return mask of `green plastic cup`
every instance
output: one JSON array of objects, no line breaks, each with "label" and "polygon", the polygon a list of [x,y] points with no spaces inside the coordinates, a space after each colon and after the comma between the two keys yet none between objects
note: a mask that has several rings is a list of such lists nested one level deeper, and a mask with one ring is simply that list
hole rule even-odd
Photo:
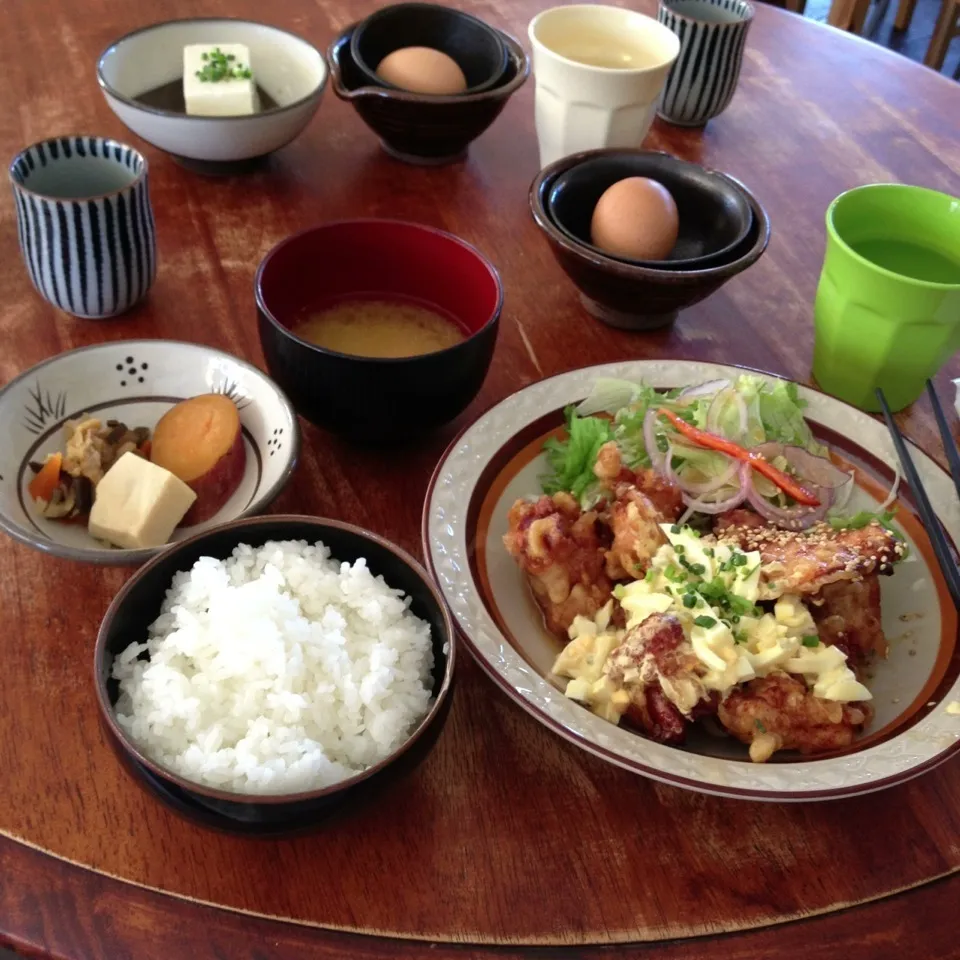
[{"label": "green plastic cup", "polygon": [[933,376],[960,346],[960,199],[929,189],[897,184],[874,184],[850,190],[833,201],[826,213],[827,239],[825,259],[815,302],[815,339],[813,373],[821,389],[865,411],[879,412],[875,389],[882,388],[892,410],[901,410],[915,401],[923,391],[926,379]]}]

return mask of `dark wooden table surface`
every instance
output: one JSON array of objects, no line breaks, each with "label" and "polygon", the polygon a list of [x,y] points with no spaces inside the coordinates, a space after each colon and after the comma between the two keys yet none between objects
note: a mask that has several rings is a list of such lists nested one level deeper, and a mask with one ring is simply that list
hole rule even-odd
[{"label": "dark wooden table surface", "polygon": [[[463,656],[452,716],[435,750],[419,770],[375,802],[300,840],[252,842],[205,832],[170,813],[120,771],[97,726],[90,667],[98,620],[129,571],[96,569],[53,560],[3,541],[0,568],[0,938],[27,952],[63,958],[496,957],[816,958],[960,957],[960,766],[951,763],[908,785],[857,800],[781,807],[706,798],[661,787],[607,766],[553,737],[511,704]],[[19,261],[13,203],[0,202],[0,382],[63,350],[104,340],[156,337],[206,342],[261,364],[252,291],[255,266],[274,242],[317,221],[360,215],[407,217],[448,229],[480,247],[501,269],[507,300],[496,357],[481,395],[462,420],[415,449],[397,452],[358,451],[305,424],[303,462],[274,509],[344,518],[371,527],[417,553],[422,499],[431,470],[456,427],[520,386],[573,367],[631,357],[675,356],[741,362],[808,381],[812,346],[811,306],[824,245],[823,210],[841,190],[872,181],[907,181],[960,195],[960,85],[878,47],[761,4],[750,34],[740,88],[729,111],[701,132],[656,125],[646,144],[725,170],[749,184],[773,217],[773,239],[762,261],[661,333],[641,337],[610,330],[586,316],[528,216],[525,194],[537,168],[532,83],[523,88],[462,164],[430,171],[388,160],[351,109],[329,93],[308,131],[255,175],[225,180],[199,179],[148,146],[160,249],[160,275],[148,302],[123,319],[94,324],[60,315],[36,296]],[[0,148],[7,156],[47,135],[89,132],[131,138],[103,103],[95,81],[95,57],[110,40],[147,22],[201,13],[191,0],[7,0],[0,23],[3,78]],[[209,0],[201,12],[262,19],[296,31],[322,48],[346,25],[374,8],[368,0]],[[471,0],[469,9],[524,39],[534,0]],[[939,457],[929,410],[924,401],[900,418],[908,434]],[[944,391],[960,369],[955,361],[939,380]]]}]

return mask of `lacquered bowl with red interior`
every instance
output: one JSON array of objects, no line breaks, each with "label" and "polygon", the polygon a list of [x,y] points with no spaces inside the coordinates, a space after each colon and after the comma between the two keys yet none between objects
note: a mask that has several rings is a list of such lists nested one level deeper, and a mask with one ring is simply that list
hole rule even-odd
[{"label": "lacquered bowl with red interior", "polygon": [[[478,250],[453,235],[425,225],[393,220],[364,219],[325,223],[285,239],[267,254],[257,272],[255,284],[260,340],[270,374],[287,395],[297,412],[313,423],[361,443],[405,440],[447,423],[460,415],[477,395],[488,371],[496,340],[503,295],[497,270]],[[464,339],[436,352],[397,358],[357,356],[316,345],[294,332],[305,317],[350,300],[405,303],[425,307],[454,323]]]}]

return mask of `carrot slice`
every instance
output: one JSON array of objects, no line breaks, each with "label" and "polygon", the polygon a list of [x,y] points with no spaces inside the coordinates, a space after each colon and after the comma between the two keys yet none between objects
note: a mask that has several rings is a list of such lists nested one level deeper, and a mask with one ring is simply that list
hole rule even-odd
[{"label": "carrot slice", "polygon": [[52,455],[47,459],[42,468],[33,478],[28,485],[28,492],[34,501],[50,502],[59,484],[63,456],[59,452]]}]

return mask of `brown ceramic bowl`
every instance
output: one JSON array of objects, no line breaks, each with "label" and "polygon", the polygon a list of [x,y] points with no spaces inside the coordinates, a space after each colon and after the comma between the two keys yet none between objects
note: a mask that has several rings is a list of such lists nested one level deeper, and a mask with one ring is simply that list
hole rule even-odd
[{"label": "brown ceramic bowl", "polygon": [[529,59],[516,39],[498,31],[507,49],[508,65],[501,78],[493,88],[481,92],[452,96],[424,95],[372,84],[353,58],[350,45],[357,24],[353,24],[330,45],[327,56],[334,92],[339,98],[351,103],[363,120],[380,139],[385,150],[398,159],[414,164],[439,165],[459,159],[464,155],[469,144],[483,133],[495,120],[512,94],[524,83],[529,73]]},{"label": "brown ceramic bowl", "polygon": [[720,261],[704,269],[672,268],[667,260],[662,267],[634,263],[606,255],[577,236],[572,224],[559,225],[549,210],[549,197],[557,179],[571,169],[600,157],[647,159],[651,154],[643,151],[613,150],[594,150],[568,156],[544,168],[532,184],[529,199],[534,220],[546,236],[555,257],[579,291],[582,303],[590,314],[612,326],[635,330],[652,330],[672,323],[680,311],[706,298],[726,282],[756,262],[768,246],[771,229],[769,217],[761,204],[742,183],[724,174],[712,174],[727,186],[732,186],[744,197],[752,213],[752,223],[744,238],[734,245]]},{"label": "brown ceramic bowl", "polygon": [[[303,516],[274,515],[230,522],[173,545],[142,567],[123,587],[106,612],[97,637],[94,660],[94,681],[100,716],[107,738],[124,767],[142,784],[183,815],[208,827],[255,836],[272,836],[303,831],[314,826],[344,804],[353,805],[383,790],[397,777],[413,768],[433,746],[448,715],[457,643],[452,618],[438,590],[424,569],[407,553],[376,534],[339,521]],[[226,558],[239,543],[259,546],[270,540],[322,540],[337,559],[350,562],[364,556],[371,571],[411,597],[411,610],[431,625],[434,657],[433,688],[434,701],[428,713],[394,753],[370,768],[339,783],[314,791],[285,795],[252,795],[216,789],[183,778],[146,755],[119,725],[113,712],[119,688],[110,675],[113,658],[135,640],[145,640],[148,626],[157,618],[166,592],[176,572],[187,570],[202,556]]]}]

